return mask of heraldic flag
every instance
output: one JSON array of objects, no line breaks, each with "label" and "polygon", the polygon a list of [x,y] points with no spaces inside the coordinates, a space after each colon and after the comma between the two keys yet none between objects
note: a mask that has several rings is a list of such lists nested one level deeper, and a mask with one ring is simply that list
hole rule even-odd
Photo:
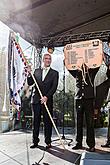
[{"label": "heraldic flag", "polygon": [[10,103],[14,106],[16,110],[20,111],[21,105],[21,94],[24,84],[25,84],[27,75],[26,64],[25,60],[24,55],[19,44],[14,40],[16,39],[11,38],[11,42],[10,46],[11,44],[10,59],[10,76],[9,80],[10,90]]}]

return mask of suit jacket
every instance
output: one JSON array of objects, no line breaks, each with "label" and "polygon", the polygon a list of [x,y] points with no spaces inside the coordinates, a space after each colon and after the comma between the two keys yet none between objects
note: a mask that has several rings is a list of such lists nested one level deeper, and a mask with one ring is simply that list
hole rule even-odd
[{"label": "suit jacket", "polygon": [[90,69],[88,70],[89,76],[88,75],[86,72],[86,76],[85,80],[87,84],[85,84],[85,83],[82,76],[82,72],[79,70],[69,70],[70,74],[75,78],[76,78],[76,86],[77,88],[76,99],[80,99],[84,98],[87,99],[94,98],[94,79],[96,74],[99,69],[100,68],[96,68],[94,69]]},{"label": "suit jacket", "polygon": [[[36,69],[34,73],[34,76],[38,84],[43,96],[46,96],[48,98],[48,102],[53,102],[53,94],[54,94],[56,90],[58,85],[58,81],[59,75],[57,71],[52,69],[51,67],[47,74],[43,82],[42,79],[42,72],[43,70],[39,68],[40,69]],[[35,91],[33,95],[33,104],[37,104],[40,100],[41,97],[40,96],[36,86],[35,87]],[[34,83],[33,79],[32,77],[28,77],[27,79],[28,85],[33,85]]]},{"label": "suit jacket", "polygon": [[102,83],[98,86],[96,88],[96,94],[95,103],[95,107],[96,109],[100,109],[103,105],[105,99],[106,101],[108,93],[110,86],[110,70],[108,69],[107,68],[107,73],[106,74],[108,78],[107,80]]}]

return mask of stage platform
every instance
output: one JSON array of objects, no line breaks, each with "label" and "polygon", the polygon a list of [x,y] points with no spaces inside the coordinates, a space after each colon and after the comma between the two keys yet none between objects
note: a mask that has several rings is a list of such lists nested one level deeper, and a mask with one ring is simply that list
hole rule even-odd
[{"label": "stage platform", "polygon": [[81,165],[110,165],[110,153],[97,153],[97,150],[95,153],[91,153],[83,152],[81,157],[80,164]]},{"label": "stage platform", "polygon": [[[86,148],[87,148],[85,136],[84,137],[83,144],[84,148],[81,150],[72,150],[72,148],[75,144],[75,133],[74,129],[70,128],[65,128],[65,137],[68,138],[72,138],[73,140],[72,144],[68,147],[68,140],[63,141],[65,145],[66,150],[64,150],[60,143],[60,141],[53,141],[52,143],[52,147],[51,149],[46,151],[45,148],[44,138],[43,134],[43,130],[40,131],[40,140],[39,147],[34,149],[30,149],[30,145],[32,144],[32,131],[30,130],[20,130],[12,131],[5,133],[1,133],[0,136],[0,165],[33,165],[38,163],[39,161],[39,165],[95,165],[94,161],[97,161],[97,165],[99,161],[101,165],[101,161],[103,161],[103,165],[107,165],[108,161],[109,161],[108,157],[110,157],[110,148],[100,148],[101,144],[104,144],[106,140],[106,136],[107,128],[96,129],[96,151],[97,152],[93,153],[86,152]],[[54,140],[58,138],[55,132],[53,130],[53,135],[52,139]],[[63,128],[59,128],[59,132],[61,133]],[[100,161],[101,157],[103,159]]]}]

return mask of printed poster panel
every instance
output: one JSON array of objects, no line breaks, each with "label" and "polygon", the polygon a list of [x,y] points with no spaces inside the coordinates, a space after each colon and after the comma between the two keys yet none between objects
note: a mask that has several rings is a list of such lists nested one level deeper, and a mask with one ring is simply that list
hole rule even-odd
[{"label": "printed poster panel", "polygon": [[102,45],[102,41],[98,40],[100,39],[97,39],[93,40],[85,41],[69,44],[67,44],[64,48],[65,64],[66,68],[69,70],[73,70],[80,69],[83,63],[84,65],[84,63],[90,68],[95,68],[100,66],[102,62],[103,56]]}]

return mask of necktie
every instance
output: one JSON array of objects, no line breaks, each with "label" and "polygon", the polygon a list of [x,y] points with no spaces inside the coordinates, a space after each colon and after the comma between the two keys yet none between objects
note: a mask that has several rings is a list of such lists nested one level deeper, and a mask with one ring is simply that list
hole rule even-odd
[{"label": "necktie", "polygon": [[42,80],[44,80],[47,74],[48,69],[46,68],[44,68],[43,71],[43,76]]}]

